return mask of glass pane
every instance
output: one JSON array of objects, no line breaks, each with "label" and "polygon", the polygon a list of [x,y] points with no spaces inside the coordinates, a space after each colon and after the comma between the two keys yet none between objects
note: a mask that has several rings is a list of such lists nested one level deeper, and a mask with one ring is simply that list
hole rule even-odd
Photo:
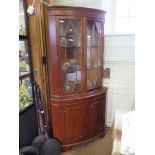
[{"label": "glass pane", "polygon": [[23,0],[19,0],[19,35],[26,35],[26,29],[25,16],[24,7]]},{"label": "glass pane", "polygon": [[20,76],[26,74],[30,73],[29,59],[28,50],[28,44],[27,40],[21,40],[23,41],[19,41],[19,74]]},{"label": "glass pane", "polygon": [[61,80],[62,87],[64,92],[76,91],[80,91],[81,89],[81,59],[82,54],[81,43],[81,22],[80,20],[62,19],[64,20],[59,20],[60,26],[60,36],[61,62],[62,82]]},{"label": "glass pane", "polygon": [[88,21],[87,26],[87,89],[90,90],[101,86],[101,22],[95,21]]},{"label": "glass pane", "polygon": [[32,88],[31,84],[30,79],[28,76],[27,78],[25,78],[19,81],[19,110],[21,110],[26,107],[30,104],[31,104],[33,100],[32,99]]}]

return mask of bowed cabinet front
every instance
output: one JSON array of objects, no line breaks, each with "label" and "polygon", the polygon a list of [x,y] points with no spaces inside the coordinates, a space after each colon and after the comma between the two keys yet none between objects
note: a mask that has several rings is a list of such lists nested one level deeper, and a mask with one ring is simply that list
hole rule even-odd
[{"label": "bowed cabinet front", "polygon": [[104,135],[105,131],[105,116],[106,94],[107,89],[102,86],[103,55],[104,35],[104,16],[105,12],[101,10],[87,8],[77,7],[58,6],[49,7],[46,11],[46,29],[48,57],[48,65],[50,89],[50,100],[52,124],[53,131],[53,136],[61,142],[64,150],[69,148],[74,145],[86,142],[98,136]]}]

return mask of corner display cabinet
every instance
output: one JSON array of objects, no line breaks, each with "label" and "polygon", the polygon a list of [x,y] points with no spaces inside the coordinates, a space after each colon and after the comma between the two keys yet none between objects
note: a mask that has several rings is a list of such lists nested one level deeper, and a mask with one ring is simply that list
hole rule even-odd
[{"label": "corner display cabinet", "polygon": [[104,18],[105,12],[100,10],[80,7],[56,6],[47,8],[46,13],[46,29],[48,56],[49,79],[50,85],[50,101],[52,124],[52,128],[53,136],[61,142],[63,150],[70,149],[72,146],[86,142],[99,136],[102,137],[105,133],[105,116],[106,94],[107,89],[102,87],[103,56],[104,22]]}]

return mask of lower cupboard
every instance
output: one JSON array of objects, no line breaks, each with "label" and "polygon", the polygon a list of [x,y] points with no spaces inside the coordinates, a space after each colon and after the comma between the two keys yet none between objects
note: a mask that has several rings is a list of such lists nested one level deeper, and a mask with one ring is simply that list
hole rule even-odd
[{"label": "lower cupboard", "polygon": [[106,91],[102,90],[92,94],[88,94],[84,96],[79,96],[76,98],[67,98],[63,99],[53,98],[51,100],[51,108],[52,120],[53,136],[61,142],[63,150],[67,150],[78,144],[84,143],[96,137],[100,136],[104,136],[105,132],[105,117],[106,95]]}]

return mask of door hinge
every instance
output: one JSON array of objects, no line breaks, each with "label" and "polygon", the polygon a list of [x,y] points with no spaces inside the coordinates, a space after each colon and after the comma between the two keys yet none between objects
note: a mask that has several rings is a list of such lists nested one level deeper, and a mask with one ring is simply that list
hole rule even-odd
[{"label": "door hinge", "polygon": [[47,61],[46,56],[42,56],[42,64],[46,65],[47,63]]}]

